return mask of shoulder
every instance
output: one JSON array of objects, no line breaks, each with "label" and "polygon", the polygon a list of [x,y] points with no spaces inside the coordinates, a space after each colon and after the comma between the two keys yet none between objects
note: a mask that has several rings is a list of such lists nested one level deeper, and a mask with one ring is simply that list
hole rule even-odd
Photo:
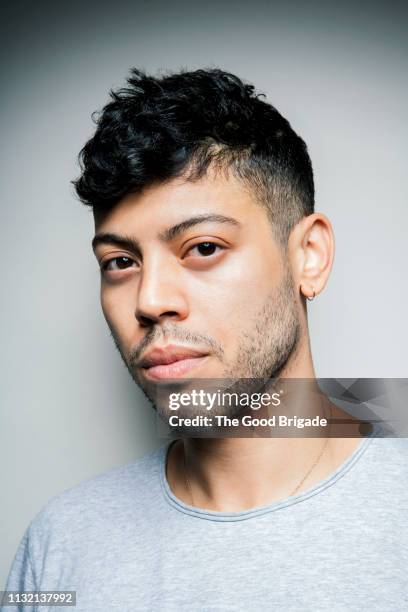
[{"label": "shoulder", "polygon": [[368,441],[364,454],[364,460],[358,463],[362,477],[370,484],[370,488],[374,488],[385,495],[390,495],[395,496],[408,502],[408,438],[403,438],[379,437]]},{"label": "shoulder", "polygon": [[95,523],[118,521],[129,512],[136,513],[141,512],[151,503],[153,498],[160,492],[160,472],[166,448],[162,446],[152,451],[140,458],[122,466],[116,467],[84,481],[73,487],[65,490],[48,501],[30,523],[29,531],[42,535],[51,530],[63,533],[70,530],[74,523],[79,530],[84,524],[88,526]]},{"label": "shoulder", "polygon": [[369,452],[374,461],[379,461],[385,465],[390,469],[404,469],[408,478],[408,471],[406,471],[408,458],[408,438],[378,437],[371,440],[368,446]]},{"label": "shoulder", "polygon": [[122,546],[131,531],[133,541],[144,534],[153,520],[152,513],[148,511],[158,505],[161,497],[160,471],[163,465],[166,447],[162,446],[139,459],[125,465],[111,469],[62,492],[50,499],[28,525],[17,551],[10,572],[8,582],[8,590],[34,590],[43,584],[59,585],[65,573],[80,567],[86,558],[86,563],[98,565],[99,560],[104,558],[111,547]]}]

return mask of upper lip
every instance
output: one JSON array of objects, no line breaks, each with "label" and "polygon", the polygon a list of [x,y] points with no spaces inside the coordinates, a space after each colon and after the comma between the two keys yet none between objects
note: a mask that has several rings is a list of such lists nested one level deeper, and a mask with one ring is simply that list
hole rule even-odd
[{"label": "upper lip", "polygon": [[138,362],[139,367],[147,368],[158,365],[167,365],[180,360],[205,356],[207,354],[200,350],[187,347],[173,345],[169,345],[165,347],[155,347],[147,352]]}]

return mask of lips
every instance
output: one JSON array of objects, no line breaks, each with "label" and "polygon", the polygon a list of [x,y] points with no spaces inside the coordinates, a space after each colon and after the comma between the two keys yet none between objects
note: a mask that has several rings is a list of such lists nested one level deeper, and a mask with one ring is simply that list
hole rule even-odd
[{"label": "lips", "polygon": [[174,345],[170,345],[166,347],[156,347],[148,352],[138,363],[139,367],[143,369],[148,376],[156,379],[181,377],[188,372],[202,363],[208,355],[202,351],[188,347],[183,347]]}]

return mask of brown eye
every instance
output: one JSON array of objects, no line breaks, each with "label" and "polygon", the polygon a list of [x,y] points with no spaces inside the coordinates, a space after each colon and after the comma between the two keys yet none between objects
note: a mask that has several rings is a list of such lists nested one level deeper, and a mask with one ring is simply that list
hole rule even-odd
[{"label": "brown eye", "polygon": [[194,248],[196,248],[200,255],[204,256],[208,256],[214,254],[218,245],[212,242],[204,242],[195,246]]},{"label": "brown eye", "polygon": [[120,256],[122,257],[117,257],[109,260],[102,265],[102,270],[121,270],[126,269],[134,263],[132,259],[124,256]]}]

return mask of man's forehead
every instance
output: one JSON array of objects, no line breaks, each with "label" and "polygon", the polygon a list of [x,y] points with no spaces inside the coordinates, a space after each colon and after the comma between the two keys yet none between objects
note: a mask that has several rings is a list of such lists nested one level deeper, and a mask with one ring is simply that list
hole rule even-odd
[{"label": "man's forehead", "polygon": [[147,232],[155,229],[156,233],[164,232],[168,228],[189,218],[211,216],[229,217],[243,223],[250,221],[259,209],[254,203],[253,199],[241,182],[233,179],[210,178],[206,177],[197,181],[188,181],[177,179],[148,187],[141,192],[126,194],[110,211],[103,213],[94,212],[95,228],[99,231],[113,225],[118,226],[126,224],[130,230],[129,223],[135,229],[141,225]]}]

